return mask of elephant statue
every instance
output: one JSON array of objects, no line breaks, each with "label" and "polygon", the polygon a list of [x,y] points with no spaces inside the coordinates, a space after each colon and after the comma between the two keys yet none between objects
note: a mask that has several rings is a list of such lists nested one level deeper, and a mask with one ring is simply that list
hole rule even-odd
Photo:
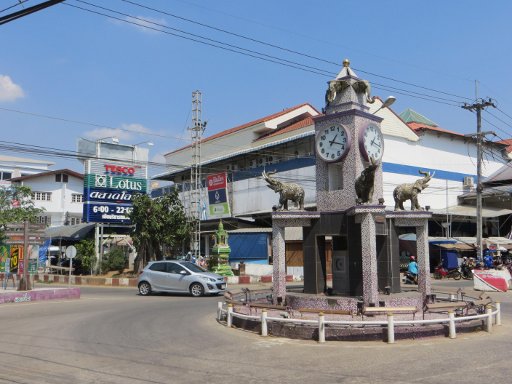
[{"label": "elephant statue", "polygon": [[267,186],[271,189],[280,194],[279,205],[275,208],[278,210],[288,210],[288,199],[294,202],[297,207],[298,205],[300,210],[304,210],[304,195],[305,197],[304,189],[300,185],[293,183],[284,183],[277,180],[271,177],[271,175],[276,173],[276,171],[267,173],[264,170],[262,174],[263,179],[267,182]]},{"label": "elephant statue", "polygon": [[374,189],[374,185],[375,173],[379,165],[373,158],[370,158],[370,164],[362,171],[360,176],[355,180],[355,188],[357,197],[356,204],[362,204],[366,203],[371,202],[373,195]]},{"label": "elephant statue", "polygon": [[414,183],[408,183],[399,185],[395,188],[393,192],[393,196],[395,203],[394,211],[404,210],[403,203],[408,200],[411,200],[411,210],[422,210],[419,204],[418,199],[418,194],[422,192],[422,190],[428,187],[428,183],[434,175],[435,171],[432,175],[428,172],[424,172],[419,169],[419,174],[424,175],[424,177],[415,181]]}]

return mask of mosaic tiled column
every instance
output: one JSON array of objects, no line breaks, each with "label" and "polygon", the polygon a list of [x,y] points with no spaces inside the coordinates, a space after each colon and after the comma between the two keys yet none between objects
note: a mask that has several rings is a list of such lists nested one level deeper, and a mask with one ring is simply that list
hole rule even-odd
[{"label": "mosaic tiled column", "polygon": [[425,299],[427,295],[431,294],[430,262],[428,236],[428,219],[432,218],[432,213],[427,211],[400,211],[396,212],[390,212],[385,215],[389,218],[394,218],[394,224],[398,227],[416,227],[416,240],[418,271],[418,290],[422,295],[423,299]]},{"label": "mosaic tiled column", "polygon": [[321,216],[318,212],[297,211],[280,211],[272,213],[273,237],[272,241],[273,259],[273,300],[275,305],[285,301],[286,295],[286,270],[285,235],[285,227],[305,227],[311,225],[311,219],[317,219]]},{"label": "mosaic tiled column", "polygon": [[431,294],[430,264],[429,255],[428,233],[427,220],[424,220],[423,225],[416,226],[417,250],[418,276],[418,289],[422,294],[424,300],[426,296]]},{"label": "mosaic tiled column", "polygon": [[272,231],[273,235],[273,241],[272,245],[273,253],[273,294],[274,304],[276,304],[280,301],[282,302],[286,296],[286,276],[285,253],[285,227],[273,222],[273,227]]},{"label": "mosaic tiled column", "polygon": [[365,305],[372,303],[376,304],[378,301],[378,282],[377,269],[375,223],[373,216],[370,212],[357,215],[361,217],[362,261],[363,283],[363,300]]}]

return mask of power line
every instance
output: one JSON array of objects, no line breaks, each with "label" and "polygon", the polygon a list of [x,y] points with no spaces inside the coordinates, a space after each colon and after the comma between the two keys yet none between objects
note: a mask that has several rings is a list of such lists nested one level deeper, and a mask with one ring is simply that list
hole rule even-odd
[{"label": "power line", "polygon": [[[324,70],[280,58],[226,43],[170,27],[145,19],[130,15],[86,2],[82,0],[75,0],[75,1],[87,4],[93,7],[102,9],[150,24],[156,25],[163,28],[173,30],[193,37],[183,36],[175,33],[141,24],[89,9],[67,3],[63,4],[85,11],[130,24],[136,25],[140,27],[149,29],[198,43],[254,58],[273,63],[324,76],[331,77]],[[197,39],[204,39],[205,41]]]},{"label": "power line", "polygon": [[175,139],[189,142],[181,137],[177,136],[166,135],[148,132],[142,132],[137,130],[125,128],[115,127],[110,126],[96,123],[79,121],[65,118],[42,114],[0,107],[0,110],[31,116],[64,122],[95,127],[98,128],[110,129],[115,130],[132,133],[140,134],[157,137]]},{"label": "power line", "polygon": [[30,0],[18,0],[17,3],[10,6],[1,10],[0,9],[0,13],[2,13],[10,9],[20,6],[23,8],[23,3],[24,3]]},{"label": "power line", "polygon": [[[165,15],[170,16],[194,24],[230,35],[254,42],[290,53],[329,64],[339,67],[339,63],[328,60],[302,52],[294,50],[250,37],[237,33],[203,23],[168,12],[151,7],[129,0],[121,0],[121,1]],[[352,68],[356,71],[389,80],[397,82],[402,84],[416,87],[450,96],[453,96],[461,99],[470,100],[470,98],[442,91],[416,84],[396,79],[392,77],[380,75],[375,73],[356,68]]]},{"label": "power line", "polygon": [[[217,48],[277,64],[293,68],[331,78],[336,75],[329,71],[271,55],[227,43],[178,29],[169,27],[149,20],[131,15],[108,8],[100,6],[81,0],[75,0],[75,1],[86,4],[93,7],[101,9],[143,22],[144,24],[137,23],[100,12],[74,5],[65,2],[65,4],[85,11],[120,21],[156,31]],[[447,100],[453,102],[458,102],[453,100],[415,92],[398,88],[387,86],[393,89],[401,91],[401,94],[408,96],[459,107],[459,105],[448,104],[443,102]],[[157,28],[151,27],[145,24],[151,24],[163,28],[168,29],[194,37],[184,36]],[[426,87],[419,86],[421,88],[430,90],[444,94],[460,97],[456,95]],[[389,77],[387,79],[395,81],[397,80]],[[372,75],[387,78],[386,77],[374,74]],[[413,86],[418,86],[413,83],[408,83]],[[380,89],[387,90],[381,85]],[[462,97],[460,98],[468,100],[470,99]],[[405,84],[408,82],[399,81]],[[202,39],[207,41],[198,40]]]}]

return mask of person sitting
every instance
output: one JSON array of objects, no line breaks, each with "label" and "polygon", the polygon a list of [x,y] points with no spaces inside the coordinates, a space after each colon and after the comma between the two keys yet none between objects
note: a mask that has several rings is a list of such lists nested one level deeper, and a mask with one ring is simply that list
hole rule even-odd
[{"label": "person sitting", "polygon": [[410,256],[410,260],[408,266],[408,273],[414,281],[415,284],[417,284],[418,272],[418,266],[415,260],[415,256]]}]

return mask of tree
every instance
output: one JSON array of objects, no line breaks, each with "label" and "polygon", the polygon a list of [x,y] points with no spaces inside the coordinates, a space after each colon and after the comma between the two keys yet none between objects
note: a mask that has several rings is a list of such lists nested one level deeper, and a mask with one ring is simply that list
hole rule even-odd
[{"label": "tree", "polygon": [[94,241],[85,239],[76,244],[75,246],[77,250],[77,254],[76,258],[80,260],[83,269],[89,271],[91,274],[96,262],[96,258]]},{"label": "tree", "polygon": [[175,190],[169,194],[153,199],[146,195],[140,194],[134,197],[133,202],[133,209],[130,215],[130,219],[134,225],[132,232],[132,238],[138,254],[134,261],[134,272],[136,273],[140,270],[151,260],[162,260],[164,255],[164,250],[169,249],[172,253],[181,248],[182,244],[190,239],[191,227],[178,196],[178,192]]},{"label": "tree", "polygon": [[7,225],[11,223],[17,223],[27,221],[34,222],[37,217],[44,209],[35,207],[32,198],[32,192],[29,186],[12,185],[7,187],[0,187],[0,240],[4,237],[3,233]]}]

